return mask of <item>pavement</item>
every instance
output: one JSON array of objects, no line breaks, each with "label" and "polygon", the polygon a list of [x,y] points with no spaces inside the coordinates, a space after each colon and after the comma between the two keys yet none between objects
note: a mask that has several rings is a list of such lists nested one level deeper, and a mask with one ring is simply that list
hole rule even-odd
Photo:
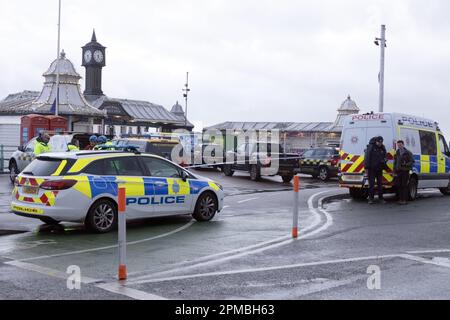
[{"label": "pavement", "polygon": [[[253,182],[243,173],[229,178],[214,170],[200,170],[198,174],[210,177],[223,185],[226,193],[224,210],[208,223],[196,223],[188,216],[139,220],[127,225],[127,258],[128,280],[117,282],[117,235],[113,233],[102,235],[90,234],[79,224],[65,224],[60,228],[45,228],[40,221],[15,216],[9,213],[9,193],[11,189],[4,176],[0,176],[0,236],[0,282],[0,299],[307,299],[450,299],[450,293],[450,197],[445,197],[435,190],[423,190],[419,199],[408,206],[398,206],[392,198],[387,204],[370,205],[348,199],[346,190],[338,188],[336,180],[324,183],[302,176],[299,200],[299,239],[291,239],[293,193],[289,184],[283,184],[279,177],[264,178],[259,182]],[[71,290],[67,288],[68,270],[74,266],[81,271],[81,289]]]}]

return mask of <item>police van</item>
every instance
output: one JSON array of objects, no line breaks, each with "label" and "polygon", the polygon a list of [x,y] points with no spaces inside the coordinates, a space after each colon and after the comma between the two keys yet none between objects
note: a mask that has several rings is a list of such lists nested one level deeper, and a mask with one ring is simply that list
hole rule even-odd
[{"label": "police van", "polygon": [[349,188],[352,198],[367,198],[368,181],[365,174],[364,163],[364,154],[370,139],[382,135],[387,152],[387,166],[383,173],[383,186],[386,192],[395,192],[394,158],[396,151],[396,142],[402,139],[405,143],[405,147],[413,153],[415,162],[409,178],[409,197],[412,201],[416,198],[418,189],[429,188],[437,188],[445,195],[450,195],[450,154],[448,145],[436,121],[404,114],[392,113],[372,113],[368,114],[354,115],[347,116],[344,122],[341,140],[340,163],[340,172],[339,176],[340,186]]},{"label": "police van", "polygon": [[119,183],[126,188],[127,219],[131,219],[190,214],[198,221],[210,221],[216,213],[222,210],[224,197],[223,186],[209,179],[196,175],[168,160],[155,155],[124,151],[81,151],[76,153],[49,153],[40,155],[17,176],[12,194],[11,211],[18,215],[38,219],[48,224],[55,224],[62,221],[83,223],[91,230],[98,233],[104,233],[113,229],[117,224],[117,207],[118,187]]}]

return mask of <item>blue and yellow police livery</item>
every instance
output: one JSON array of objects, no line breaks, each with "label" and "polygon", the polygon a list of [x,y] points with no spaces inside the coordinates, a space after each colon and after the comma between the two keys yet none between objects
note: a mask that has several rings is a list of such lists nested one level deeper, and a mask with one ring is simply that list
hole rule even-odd
[{"label": "blue and yellow police livery", "polygon": [[117,195],[118,185],[123,185],[126,189],[127,219],[133,219],[149,217],[191,214],[197,221],[207,221],[212,219],[216,213],[222,211],[224,194],[221,185],[209,179],[198,176],[164,158],[153,155],[119,151],[83,151],[76,153],[50,153],[37,157],[16,179],[11,206],[11,210],[18,215],[40,219],[46,223],[56,223],[61,221],[82,222],[91,230],[102,233],[112,230],[117,223]]}]

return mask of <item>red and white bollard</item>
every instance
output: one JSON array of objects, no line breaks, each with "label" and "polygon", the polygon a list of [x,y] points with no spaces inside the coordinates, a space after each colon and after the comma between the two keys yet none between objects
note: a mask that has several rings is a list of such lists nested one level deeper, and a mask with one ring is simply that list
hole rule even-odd
[{"label": "red and white bollard", "polygon": [[118,234],[119,256],[118,279],[120,280],[127,280],[126,257],[126,190],[124,186],[119,186],[118,189]]},{"label": "red and white bollard", "polygon": [[298,238],[298,207],[299,195],[300,179],[298,175],[296,175],[295,177],[294,175],[293,186],[294,201],[293,210],[293,221],[292,232],[292,236],[294,239]]}]

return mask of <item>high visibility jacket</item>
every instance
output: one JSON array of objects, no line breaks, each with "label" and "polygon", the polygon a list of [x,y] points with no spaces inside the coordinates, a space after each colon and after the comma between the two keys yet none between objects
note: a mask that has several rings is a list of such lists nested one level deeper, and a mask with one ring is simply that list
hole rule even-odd
[{"label": "high visibility jacket", "polygon": [[74,151],[78,151],[80,150],[77,146],[72,144],[68,144],[67,147],[68,147],[68,151],[70,152]]},{"label": "high visibility jacket", "polygon": [[[110,141],[105,142],[107,143],[101,144],[100,144],[94,147],[94,150],[98,150],[101,149],[100,146],[115,146],[113,145],[115,144]],[[105,150],[114,150],[111,148],[105,148],[107,149],[102,149]]]},{"label": "high visibility jacket", "polygon": [[37,141],[34,148],[34,155],[36,156],[42,153],[45,153],[50,151],[50,148],[48,144],[43,142]]}]

